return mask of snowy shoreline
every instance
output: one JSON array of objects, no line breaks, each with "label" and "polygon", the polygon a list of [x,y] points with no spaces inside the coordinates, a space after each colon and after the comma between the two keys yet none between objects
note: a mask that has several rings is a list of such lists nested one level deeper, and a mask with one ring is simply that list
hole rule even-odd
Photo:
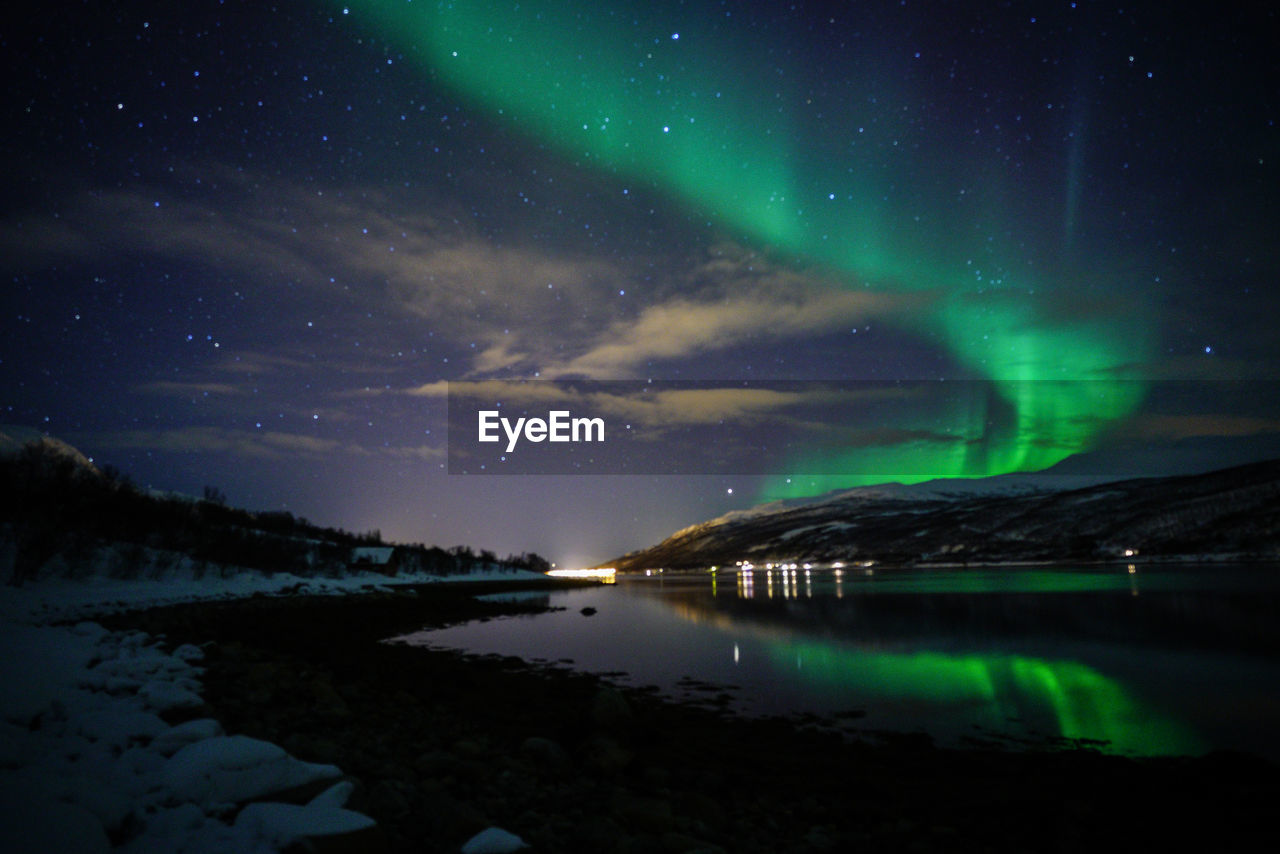
[{"label": "snowy shoreline", "polygon": [[[177,603],[238,599],[251,596],[351,595],[444,581],[440,576],[358,574],[337,579],[243,573],[225,578],[150,580],[47,580],[0,591],[0,826],[4,826],[7,852],[190,852],[275,852],[299,841],[324,837],[357,837],[375,831],[373,818],[343,808],[353,788],[336,765],[303,762],[273,743],[224,732],[219,722],[203,715],[201,649],[188,643],[166,652],[164,640],[138,631],[109,631],[88,618]],[[528,572],[487,572],[449,577],[450,581],[517,581],[544,577]]]}]

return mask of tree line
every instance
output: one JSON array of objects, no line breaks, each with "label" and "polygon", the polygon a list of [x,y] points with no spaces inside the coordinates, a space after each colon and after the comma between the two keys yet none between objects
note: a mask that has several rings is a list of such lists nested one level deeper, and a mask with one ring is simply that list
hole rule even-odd
[{"label": "tree line", "polygon": [[[363,546],[387,546],[378,530],[358,533],[316,525],[288,511],[254,512],[229,506],[225,494],[208,485],[201,499],[159,494],[139,488],[128,476],[109,466],[98,469],[45,444],[30,443],[12,455],[0,456],[0,539],[9,541],[10,582],[19,584],[48,572],[71,576],[101,574],[123,577],[160,573],[186,562],[198,575],[208,572],[222,574],[247,569],[303,575],[337,575],[349,571],[353,549]],[[518,568],[544,572],[550,565],[536,553],[513,555],[501,560],[492,552],[458,545],[451,549],[415,544],[395,545],[396,569],[446,575],[486,568]]]}]

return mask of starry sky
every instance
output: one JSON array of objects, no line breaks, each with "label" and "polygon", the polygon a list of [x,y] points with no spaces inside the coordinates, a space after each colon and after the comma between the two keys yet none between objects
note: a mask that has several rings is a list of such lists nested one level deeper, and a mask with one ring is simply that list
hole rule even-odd
[{"label": "starry sky", "polygon": [[[540,553],[564,565],[603,560],[730,509],[862,483],[1045,470],[1139,475],[1197,470],[1280,454],[1279,142],[1275,12],[1263,2],[1173,11],[1164,3],[436,2],[322,0],[54,3],[0,32],[6,70],[0,316],[0,422],[39,428],[159,489],[198,494],[207,483],[249,509],[288,509],[314,521],[408,541]],[[466,387],[521,414],[559,402],[635,434],[648,461],[624,474],[450,473],[449,391]],[[706,448],[770,448],[764,472],[706,464]],[[914,407],[883,402],[913,396],[924,382],[947,390]]]}]

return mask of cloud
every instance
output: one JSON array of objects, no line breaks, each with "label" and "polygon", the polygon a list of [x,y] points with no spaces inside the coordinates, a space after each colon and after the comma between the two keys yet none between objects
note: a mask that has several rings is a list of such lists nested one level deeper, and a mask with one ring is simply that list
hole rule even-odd
[{"label": "cloud", "polygon": [[780,415],[800,405],[828,398],[831,393],[817,389],[805,392],[785,391],[766,388],[715,388],[711,389],[667,389],[644,395],[591,395],[588,402],[595,407],[589,411],[598,411],[640,425],[657,428],[703,424],[728,423],[738,425],[764,417]]},{"label": "cloud", "polygon": [[203,426],[192,426],[178,429],[149,431],[145,430],[98,433],[87,437],[96,444],[112,448],[157,451],[176,453],[226,453],[250,459],[275,460],[296,457],[323,457],[342,449],[342,444],[336,440],[272,431],[243,431]]},{"label": "cloud", "polygon": [[378,446],[368,447],[328,438],[274,431],[247,431],[205,426],[191,426],[169,430],[145,430],[96,433],[78,437],[77,441],[115,449],[154,451],[183,454],[228,454],[248,460],[267,461],[296,460],[328,460],[339,453],[361,456],[378,456],[439,462],[445,458],[445,449],[428,446]]},{"label": "cloud", "polygon": [[[637,240],[622,252],[598,247],[562,232],[507,239],[484,232],[456,202],[412,192],[362,186],[326,187],[214,164],[184,166],[147,184],[137,181],[127,189],[68,194],[59,219],[33,220],[36,231],[4,230],[23,239],[21,263],[44,265],[73,256],[86,264],[123,252],[160,255],[187,269],[208,269],[240,288],[275,288],[269,298],[283,315],[330,305],[344,326],[323,337],[280,327],[282,334],[265,352],[237,354],[243,362],[223,361],[220,370],[243,373],[315,368],[314,347],[327,368],[342,358],[344,373],[399,371],[408,359],[390,368],[373,354],[402,351],[434,357],[417,363],[439,375],[478,378],[494,376],[624,378],[649,374],[650,365],[701,357],[751,343],[778,343],[820,335],[919,305],[928,295],[879,292],[727,242],[699,249],[642,247]],[[358,359],[333,341],[378,341],[382,350],[361,351]]]},{"label": "cloud", "polygon": [[[813,430],[842,429],[847,409],[885,400],[903,400],[919,393],[911,388],[857,383],[846,385],[817,382],[791,382],[717,387],[701,384],[650,383],[638,381],[528,381],[482,380],[457,382],[433,382],[402,392],[410,396],[440,399],[448,396],[461,407],[455,416],[463,414],[468,422],[473,410],[498,405],[513,411],[532,408],[568,410],[579,416],[604,417],[639,431],[656,431],[693,426],[722,424],[731,430],[767,421]],[[836,423],[806,421],[816,410],[828,414]]]},{"label": "cloud", "polygon": [[216,370],[227,373],[260,376],[283,374],[293,374],[314,368],[314,361],[278,353],[238,351],[234,356],[226,357],[215,366]]},{"label": "cloud", "polygon": [[410,446],[394,447],[379,449],[376,453],[398,459],[405,459],[426,462],[444,462],[447,458],[447,449],[443,447],[421,445],[417,446]]},{"label": "cloud", "polygon": [[918,429],[898,429],[886,427],[862,430],[847,430],[840,433],[838,443],[830,443],[832,447],[836,447],[843,451],[857,449],[903,445],[935,444],[952,445],[964,443],[974,443],[974,439],[960,434]]},{"label": "cloud", "polygon": [[324,187],[210,163],[183,165],[147,184],[141,178],[124,189],[69,188],[58,204],[58,216],[34,215],[8,221],[0,233],[7,269],[46,269],[51,265],[94,264],[124,253],[161,256],[188,270],[207,269],[239,287],[275,287],[279,298],[340,300],[351,325],[386,331],[387,314],[421,320],[445,340],[478,345],[480,371],[494,371],[521,360],[524,351],[503,333],[522,337],[530,325],[574,338],[598,328],[615,315],[615,307],[600,296],[627,289],[631,275],[604,253],[570,249],[544,234],[527,242],[498,240],[475,229],[469,213],[442,196],[369,187]]},{"label": "cloud", "polygon": [[446,398],[450,395],[461,397],[499,400],[509,405],[569,403],[582,400],[582,395],[571,386],[547,381],[531,381],[493,379],[450,382],[441,380],[405,390],[401,393],[416,397]]},{"label": "cloud", "polygon": [[1122,431],[1126,436],[1146,440],[1177,440],[1210,437],[1241,437],[1280,432],[1280,419],[1228,414],[1158,414],[1153,413],[1139,415],[1126,424]]},{"label": "cloud", "polygon": [[[211,163],[200,167],[205,177],[196,182],[191,168],[176,169],[172,177],[146,185],[136,181],[128,190],[93,190],[71,194],[60,207],[57,219],[43,218],[12,255],[17,262],[39,267],[54,261],[84,261],[117,256],[121,251],[152,253],[220,270],[255,274],[259,281],[267,274],[284,278],[322,280],[324,257],[316,255],[312,231],[289,223],[311,206],[300,190]],[[2,229],[7,243],[14,240],[14,229]],[[194,193],[189,184],[197,182],[202,192]]]},{"label": "cloud", "polygon": [[558,365],[543,369],[544,377],[580,376],[604,379],[633,376],[650,362],[686,358],[760,339],[783,339],[824,334],[866,319],[870,315],[890,310],[894,303],[888,297],[860,291],[838,291],[811,289],[779,299],[755,291],[711,301],[677,298],[644,309],[636,318],[616,322],[593,341],[586,351]]},{"label": "cloud", "polygon": [[149,394],[171,395],[182,397],[192,397],[212,395],[236,395],[243,394],[242,390],[226,383],[200,382],[157,381],[138,386],[136,391]]}]

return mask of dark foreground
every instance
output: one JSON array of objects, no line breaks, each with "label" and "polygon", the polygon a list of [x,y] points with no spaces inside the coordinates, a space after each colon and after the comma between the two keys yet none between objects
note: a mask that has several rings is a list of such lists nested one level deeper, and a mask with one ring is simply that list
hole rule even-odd
[{"label": "dark foreground", "polygon": [[337,764],[360,784],[349,806],[374,817],[380,825],[376,851],[456,852],[466,839],[493,824],[523,837],[537,852],[673,852],[1020,851],[1157,850],[1280,850],[1280,832],[1273,814],[1280,792],[1275,766],[1242,756],[1137,761],[1082,751],[1039,753],[940,750],[911,737],[871,747],[789,722],[729,719],[704,709],[664,702],[649,692],[612,689],[592,677],[532,667],[514,659],[483,658],[376,643],[383,638],[427,626],[506,613],[519,606],[474,601],[465,586],[439,585],[414,591],[364,596],[269,598],[167,607],[109,619],[108,624],[167,635],[169,642],[206,644],[205,699],[227,731],[270,740],[304,760]]}]

